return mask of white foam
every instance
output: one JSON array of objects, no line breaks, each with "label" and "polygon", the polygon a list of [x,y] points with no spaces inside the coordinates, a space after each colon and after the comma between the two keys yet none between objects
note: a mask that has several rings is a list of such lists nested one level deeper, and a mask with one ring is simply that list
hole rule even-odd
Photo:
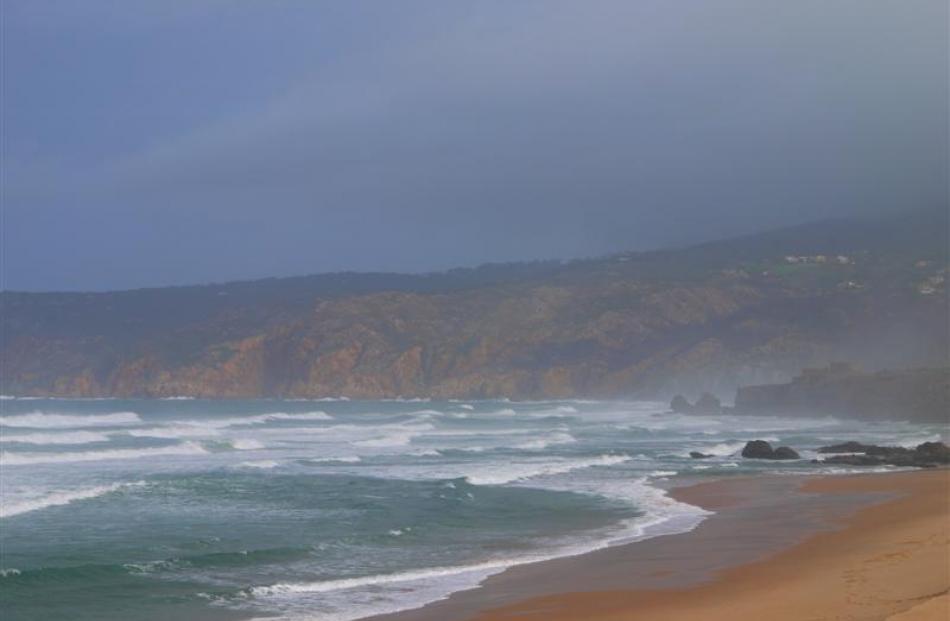
[{"label": "white foam", "polygon": [[500,409],[489,414],[491,415],[500,416],[514,416],[518,414],[514,409],[508,408]]},{"label": "white foam", "polygon": [[939,434],[935,433],[936,434],[919,435],[905,436],[898,441],[898,445],[905,448],[915,448],[919,445],[926,442],[937,442],[942,441],[943,437]]},{"label": "white foam", "polygon": [[590,458],[565,459],[503,463],[475,464],[473,470],[463,476],[473,485],[500,485],[539,477],[566,473],[576,470],[598,466],[610,466],[630,461],[630,457],[626,455],[602,455]]},{"label": "white foam", "polygon": [[324,593],[370,586],[375,586],[424,580],[473,572],[482,573],[487,570],[500,571],[508,567],[515,561],[511,560],[501,560],[465,566],[451,567],[438,567],[394,573],[324,581],[289,583],[279,583],[267,586],[250,587],[249,592],[255,596],[269,596],[286,594],[309,593]]},{"label": "white foam", "polygon": [[407,454],[414,457],[435,457],[443,455],[438,449],[420,449]]},{"label": "white foam", "polygon": [[119,483],[73,490],[66,490],[51,492],[39,497],[28,498],[13,502],[5,500],[0,506],[0,518],[14,516],[55,506],[59,506],[82,500],[98,497],[130,487],[146,485],[142,481],[133,483]]},{"label": "white foam", "polygon": [[38,412],[34,412],[26,414],[0,416],[0,426],[38,428],[80,428],[96,426],[119,426],[140,423],[140,418],[135,412],[118,412],[106,414],[90,414],[86,415],[72,414],[61,414]]},{"label": "white foam", "polygon": [[265,445],[259,441],[252,439],[243,439],[240,438],[228,440],[228,443],[236,450],[257,450],[265,448]]},{"label": "white foam", "polygon": [[556,432],[547,436],[516,445],[514,448],[525,450],[543,450],[553,445],[573,443],[577,441],[575,437],[566,432]]},{"label": "white foam", "polygon": [[430,423],[411,423],[409,424],[387,425],[376,427],[364,427],[348,428],[347,431],[357,431],[362,434],[368,433],[375,433],[384,428],[390,430],[388,433],[369,438],[350,441],[354,446],[372,448],[384,448],[406,446],[416,437],[436,428]]},{"label": "white foam", "polygon": [[357,456],[341,456],[337,457],[310,458],[302,461],[313,463],[327,463],[331,462],[346,463],[357,463],[361,461],[361,457]]},{"label": "white foam", "polygon": [[191,425],[176,425],[163,426],[123,430],[123,434],[134,437],[146,437],[164,439],[174,439],[204,437],[219,436],[220,432],[217,428]]},{"label": "white foam", "polygon": [[142,458],[158,456],[179,455],[193,455],[204,454],[209,452],[196,442],[185,442],[174,446],[134,449],[115,449],[95,451],[54,453],[0,452],[0,466],[10,466],[49,463],[64,463]]},{"label": "white foam", "polygon": [[278,421],[311,421],[332,420],[332,416],[322,411],[312,411],[314,412],[295,413],[277,412],[237,417],[196,419],[177,421],[175,426],[201,429],[222,429],[236,427],[258,425]]},{"label": "white foam", "polygon": [[42,445],[83,444],[110,441],[110,436],[104,433],[85,431],[76,431],[72,432],[33,433],[15,434],[0,434],[0,443],[18,443]]},{"label": "white foam", "polygon": [[[349,578],[308,582],[288,582],[252,587],[247,592],[250,597],[280,611],[281,618],[297,620],[316,619],[323,621],[350,621],[376,615],[420,608],[427,604],[444,599],[453,593],[478,587],[488,577],[518,565],[585,553],[605,547],[667,533],[688,531],[695,527],[708,512],[669,498],[666,493],[647,484],[647,477],[623,482],[621,496],[626,499],[635,498],[638,506],[647,510],[646,516],[625,521],[616,527],[612,536],[559,545],[548,554],[534,553],[516,557],[492,559],[467,565],[435,567]],[[393,530],[389,534],[397,536],[403,531]]]},{"label": "white foam", "polygon": [[263,422],[267,422],[279,420],[332,420],[334,417],[323,411],[313,411],[301,413],[292,413],[278,412],[260,415]]},{"label": "white foam", "polygon": [[263,469],[271,469],[276,467],[280,465],[279,462],[271,460],[259,460],[257,461],[247,461],[239,463],[238,467],[250,468]]},{"label": "white foam", "polygon": [[354,446],[374,448],[380,448],[404,446],[409,445],[416,434],[412,432],[395,432],[387,435],[365,440],[353,441]]}]

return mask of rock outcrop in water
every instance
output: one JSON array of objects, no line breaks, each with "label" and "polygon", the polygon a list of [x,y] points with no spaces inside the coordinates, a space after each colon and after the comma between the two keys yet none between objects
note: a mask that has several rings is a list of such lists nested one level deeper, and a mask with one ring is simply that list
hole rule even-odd
[{"label": "rock outcrop in water", "polygon": [[793,460],[800,459],[800,455],[790,447],[783,446],[773,449],[769,442],[762,440],[754,440],[746,443],[741,453],[742,458],[776,460]]},{"label": "rock outcrop in water", "polygon": [[888,465],[908,467],[933,467],[950,464],[950,448],[942,442],[925,442],[912,449],[904,447],[890,447],[871,445],[867,445],[852,441],[840,444],[822,447],[817,450],[822,454],[835,454],[832,456],[815,462],[831,464],[858,466],[871,466]]},{"label": "rock outcrop in water", "polygon": [[710,393],[704,392],[700,397],[695,404],[691,404],[686,398],[681,395],[676,395],[671,401],[670,408],[673,412],[678,413],[707,414],[720,414],[723,409],[720,400]]},{"label": "rock outcrop in water", "polygon": [[692,405],[683,395],[675,395],[671,401],[670,406],[671,411],[678,413],[689,413],[692,409]]}]

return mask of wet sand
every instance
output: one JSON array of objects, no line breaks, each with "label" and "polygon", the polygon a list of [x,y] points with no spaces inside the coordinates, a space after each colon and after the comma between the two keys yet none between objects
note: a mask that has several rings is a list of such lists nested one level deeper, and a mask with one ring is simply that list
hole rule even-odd
[{"label": "wet sand", "polygon": [[770,476],[721,480],[673,490],[673,497],[717,512],[691,532],[659,537],[578,556],[511,568],[486,580],[481,588],[462,592],[418,610],[376,617],[373,621],[579,621],[682,621],[700,619],[711,621],[766,617],[773,621],[866,620],[913,621],[950,620],[950,583],[950,470],[940,470],[815,478]]}]

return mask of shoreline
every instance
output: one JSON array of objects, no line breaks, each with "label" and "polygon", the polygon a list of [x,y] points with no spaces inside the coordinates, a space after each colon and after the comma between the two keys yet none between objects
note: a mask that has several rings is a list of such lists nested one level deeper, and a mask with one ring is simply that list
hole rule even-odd
[{"label": "shoreline", "polygon": [[[559,620],[620,621],[635,613],[651,620],[734,619],[736,614],[754,615],[767,611],[773,619],[892,619],[896,621],[927,621],[946,618],[950,567],[947,518],[950,513],[950,469],[823,476],[751,476],[690,483],[667,490],[670,497],[714,512],[691,531],[654,537],[578,555],[512,567],[486,579],[478,588],[458,592],[421,608],[370,617],[364,621],[444,621]],[[867,564],[889,575],[878,586],[861,571]],[[924,562],[926,572],[911,563]]]}]

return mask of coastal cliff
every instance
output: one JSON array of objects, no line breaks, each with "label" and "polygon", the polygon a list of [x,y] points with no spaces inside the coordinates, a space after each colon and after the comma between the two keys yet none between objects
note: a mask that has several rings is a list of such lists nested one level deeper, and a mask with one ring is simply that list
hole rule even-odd
[{"label": "coastal cliff", "polygon": [[739,413],[820,414],[855,417],[865,419],[912,420],[918,422],[946,422],[950,416],[950,368],[920,369],[867,373],[856,370],[849,365],[838,363],[822,369],[807,369],[788,383],[740,387],[736,393],[735,408]]},{"label": "coastal cliff", "polygon": [[831,221],[677,250],[621,254],[596,259],[496,265],[424,275],[336,274],[212,285],[101,293],[0,293],[0,389],[4,394],[69,396],[346,397],[538,398],[697,395],[704,391],[727,396],[739,385],[786,381],[802,368],[841,359],[861,360],[882,368],[944,365],[948,344],[946,212],[938,210],[886,219]]}]

